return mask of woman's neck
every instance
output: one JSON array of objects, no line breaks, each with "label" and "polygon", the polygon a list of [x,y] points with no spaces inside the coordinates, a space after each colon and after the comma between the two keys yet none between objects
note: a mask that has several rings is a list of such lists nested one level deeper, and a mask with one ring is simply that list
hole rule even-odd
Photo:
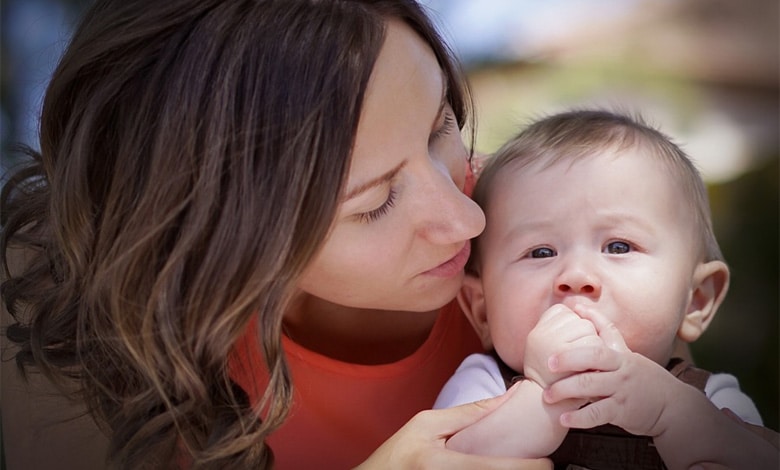
[{"label": "woman's neck", "polygon": [[425,312],[389,311],[353,308],[334,304],[308,295],[303,295],[285,316],[284,325],[285,334],[296,343],[305,348],[334,359],[350,363],[371,365],[395,362],[409,356],[421,346],[429,336],[439,311]]}]

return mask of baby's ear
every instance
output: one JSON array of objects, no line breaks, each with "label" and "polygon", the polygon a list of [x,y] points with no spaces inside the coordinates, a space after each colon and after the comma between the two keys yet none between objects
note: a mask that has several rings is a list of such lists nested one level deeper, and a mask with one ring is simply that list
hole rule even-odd
[{"label": "baby's ear", "polygon": [[467,273],[460,291],[459,292],[457,298],[461,308],[472,325],[481,341],[485,350],[489,350],[493,348],[487,318],[487,313],[485,305],[484,293],[481,278]]},{"label": "baby's ear", "polygon": [[684,341],[690,343],[696,341],[707,328],[714,317],[728,290],[730,274],[727,265],[721,261],[712,261],[704,263],[700,263],[694,272],[691,299],[684,319],[678,331],[678,337]]}]

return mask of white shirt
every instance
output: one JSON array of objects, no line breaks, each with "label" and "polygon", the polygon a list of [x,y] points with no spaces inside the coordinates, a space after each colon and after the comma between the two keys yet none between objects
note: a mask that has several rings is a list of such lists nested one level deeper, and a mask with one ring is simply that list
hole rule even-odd
[{"label": "white shirt", "polygon": [[[492,356],[485,354],[472,354],[464,360],[442,389],[435,403],[433,408],[446,408],[497,396],[505,393],[506,389],[505,383],[496,361]],[[704,391],[706,395],[719,409],[728,408],[743,420],[749,423],[757,425],[763,425],[759,412],[751,399],[741,391],[736,377],[724,373],[710,374]]]}]

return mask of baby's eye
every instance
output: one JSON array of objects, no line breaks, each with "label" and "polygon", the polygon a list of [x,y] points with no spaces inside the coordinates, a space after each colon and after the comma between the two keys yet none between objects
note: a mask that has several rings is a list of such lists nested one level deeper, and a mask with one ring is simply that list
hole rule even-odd
[{"label": "baby's eye", "polygon": [[619,241],[615,241],[607,244],[604,250],[606,253],[613,254],[623,254],[627,253],[631,251],[631,247],[627,242]]},{"label": "baby's eye", "polygon": [[530,258],[547,258],[556,256],[557,252],[551,248],[547,247],[542,247],[534,249],[530,253]]}]

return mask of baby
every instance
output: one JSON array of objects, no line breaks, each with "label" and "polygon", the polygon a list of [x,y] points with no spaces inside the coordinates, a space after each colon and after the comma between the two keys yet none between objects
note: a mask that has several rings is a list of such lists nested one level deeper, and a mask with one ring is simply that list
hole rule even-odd
[{"label": "baby", "polygon": [[[506,144],[488,161],[475,187],[474,198],[486,212],[487,228],[475,241],[469,271],[459,301],[490,354],[469,356],[443,389],[434,407],[447,407],[505,393],[513,375],[526,379],[508,390],[512,396],[495,412],[449,439],[447,447],[479,454],[531,457],[551,455],[556,464],[600,467],[607,464],[620,468],[687,468],[699,462],[715,462],[741,468],[757,468],[777,462],[777,450],[719,409],[729,409],[743,420],[760,426],[761,419],[751,399],[742,393],[734,376],[701,371],[685,361],[687,346],[706,330],[728,290],[729,274],[713,232],[706,188],[693,164],[669,138],[638,120],[604,111],[571,111],[539,120]],[[737,451],[740,442],[760,448],[758,452]],[[596,428],[590,435],[570,428]]]}]

